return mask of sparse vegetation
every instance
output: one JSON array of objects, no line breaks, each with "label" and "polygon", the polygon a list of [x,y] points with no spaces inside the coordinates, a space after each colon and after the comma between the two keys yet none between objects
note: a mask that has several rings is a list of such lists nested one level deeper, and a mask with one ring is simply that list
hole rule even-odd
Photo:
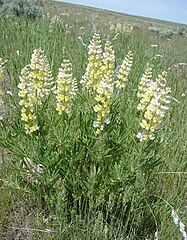
[{"label": "sparse vegetation", "polygon": [[[185,235],[187,186],[186,179],[187,132],[186,95],[187,54],[183,51],[187,44],[187,39],[180,34],[174,34],[170,40],[150,33],[149,28],[154,23],[156,29],[162,24],[168,28],[172,27],[184,32],[186,26],[164,23],[108,12],[61,3],[54,3],[45,8],[45,14],[34,21],[23,14],[5,15],[0,20],[0,80],[0,104],[1,108],[0,133],[1,156],[0,181],[0,239],[21,239],[25,240],[40,239],[155,239],[183,239]],[[131,31],[121,28],[110,28],[111,25],[117,26],[117,21],[124,26],[132,26]],[[155,107],[164,111],[155,113]],[[152,114],[158,118],[151,122]],[[143,119],[148,121],[146,127]]]}]

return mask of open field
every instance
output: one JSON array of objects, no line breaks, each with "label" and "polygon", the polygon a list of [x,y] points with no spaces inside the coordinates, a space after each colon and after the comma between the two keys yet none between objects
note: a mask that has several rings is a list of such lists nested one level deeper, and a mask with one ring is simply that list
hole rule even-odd
[{"label": "open field", "polygon": [[[187,90],[187,49],[186,25],[133,16],[65,3],[50,2],[44,8],[43,16],[34,20],[12,14],[4,15],[0,20],[0,57],[3,63],[3,77],[0,83],[0,110],[2,118],[0,124],[0,240],[68,239],[123,239],[132,240],[141,239],[176,240],[185,239],[187,229]],[[140,100],[137,95],[141,78],[148,66],[152,68],[152,80],[156,79],[163,71],[167,72],[166,85],[171,88],[169,108],[161,122],[154,140],[140,142],[136,135],[142,131],[140,123],[144,115],[137,108]],[[54,77],[49,85],[56,89],[49,94],[41,93],[41,103],[37,100],[36,107],[30,114],[34,116],[32,121],[40,128],[36,131],[31,132],[24,123],[29,123],[29,119],[23,120],[23,102],[28,100],[23,93],[25,79],[29,81],[29,73],[32,69],[31,59],[34,49],[43,49],[46,58],[39,80],[46,70],[46,79],[51,79],[50,74]],[[102,61],[98,63],[95,57],[95,63],[103,65],[100,72],[93,72],[101,81],[108,76],[115,82],[113,86],[109,81],[107,96],[99,95],[98,84],[95,90],[87,90],[82,82],[89,65],[92,70],[94,63],[88,61],[88,47],[95,33],[99,33],[103,52],[109,54],[111,69],[107,68]],[[75,97],[67,96],[67,101],[72,100],[65,111],[60,116],[56,106],[57,100],[65,98],[58,96],[61,77],[59,68],[66,58],[72,63],[72,72],[77,84]],[[125,89],[113,88],[123,62],[130,50],[133,54],[132,62],[125,71],[129,74],[125,82]],[[106,41],[110,41],[115,53],[103,49]],[[104,108],[101,118],[104,127],[100,133],[99,106]],[[174,222],[172,212],[177,214],[180,220]],[[71,75],[66,68],[62,75],[66,77]],[[105,100],[107,111],[102,103],[104,96],[112,102]],[[38,79],[39,70],[31,79]],[[109,85],[112,89],[112,94],[108,93]],[[115,54],[115,62],[110,59]],[[49,64],[50,71],[45,68]],[[70,114],[66,110],[71,107]],[[105,53],[101,58],[105,59]],[[25,109],[29,111],[28,105]]]}]

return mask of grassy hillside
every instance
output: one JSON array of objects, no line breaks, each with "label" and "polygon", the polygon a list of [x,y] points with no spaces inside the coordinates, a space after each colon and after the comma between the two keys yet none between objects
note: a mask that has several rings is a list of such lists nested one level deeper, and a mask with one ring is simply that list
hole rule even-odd
[{"label": "grassy hillside", "polygon": [[94,24],[98,24],[100,23],[105,25],[106,24],[108,25],[113,23],[114,24],[119,23],[124,24],[124,22],[127,24],[131,24],[137,26],[145,27],[154,26],[176,29],[182,27],[186,28],[187,26],[184,24],[177,23],[166,21],[149,18],[130,15],[128,14],[119,13],[91,7],[77,5],[68,3],[56,2],[55,2],[51,8],[52,11],[58,12],[63,15],[64,13],[68,14],[69,12],[70,17],[76,19],[76,17],[78,21],[82,19],[86,19],[93,23]]},{"label": "grassy hillside", "polygon": [[90,15],[99,14],[97,15],[106,20],[111,20],[116,21],[118,17],[119,22],[120,21],[128,21],[134,24],[139,22],[141,25],[141,23],[149,25],[152,24],[158,24],[170,26],[172,25],[177,26],[186,25],[172,22],[159,20],[150,18],[135,16],[127,14],[111,11],[100,9],[92,7],[85,6],[74,4],[62,2],[59,2],[57,1],[53,3],[53,8],[58,9],[60,13],[64,12],[68,12],[71,13],[72,16],[78,15],[82,15],[84,17],[89,17],[90,19]]},{"label": "grassy hillside", "polygon": [[[0,164],[0,240],[19,239],[25,240],[46,239],[81,239],[126,239],[131,240],[142,239],[185,239],[187,218],[186,206],[187,192],[187,166],[186,162],[187,150],[187,87],[187,48],[186,25],[139,17],[70,4],[50,1],[43,7],[43,16],[33,20],[23,16],[15,16],[12,10],[0,18],[0,140],[1,153]],[[167,87],[171,88],[170,99],[169,109],[167,110],[165,94],[162,101],[163,118],[153,111],[155,120],[159,127],[155,133],[155,139],[140,142],[137,137],[138,132],[143,131],[140,123],[145,116],[144,110],[137,110],[141,99],[147,102],[146,110],[150,102],[156,96],[160,107],[160,95]],[[97,57],[90,46],[95,33],[99,33],[101,42],[96,43]],[[71,64],[66,65],[66,58],[72,63],[72,73],[77,82],[76,93],[71,96],[73,80],[71,76]],[[34,64],[30,63],[34,48],[40,57],[31,61],[41,61],[38,70]],[[28,133],[26,123],[30,124],[31,119],[40,129]],[[67,102],[60,116],[56,102],[63,101],[65,95]],[[140,82],[143,74],[147,82],[140,99],[138,95],[141,89]],[[117,88],[120,73],[123,77],[124,87]],[[146,77],[145,72],[148,67],[152,69],[152,76]],[[93,89],[89,88],[92,78],[98,81]],[[42,82],[48,81],[49,92],[48,96]],[[150,92],[150,86],[156,86],[152,91],[150,99],[143,96]],[[62,93],[59,88],[64,84],[62,75],[67,82]],[[99,133],[95,132],[100,126],[101,120],[104,127]],[[25,112],[30,114],[30,118],[24,115]],[[68,79],[72,80],[68,86]],[[102,114],[98,111],[102,107]],[[94,74],[89,73],[91,68]]]}]

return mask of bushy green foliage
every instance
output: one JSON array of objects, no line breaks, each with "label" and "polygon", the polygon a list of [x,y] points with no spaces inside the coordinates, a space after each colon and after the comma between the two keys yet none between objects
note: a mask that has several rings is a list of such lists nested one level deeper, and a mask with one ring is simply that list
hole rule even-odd
[{"label": "bushy green foliage", "polygon": [[[1,146],[9,153],[13,160],[8,160],[2,169],[1,193],[2,218],[0,222],[2,226],[8,224],[8,207],[11,203],[14,213],[9,213],[9,217],[18,212],[23,215],[19,226],[24,225],[24,219],[31,213],[37,213],[35,224],[36,230],[31,239],[38,239],[42,233],[37,232],[37,228],[45,228],[55,230],[51,235],[47,235],[47,239],[137,239],[153,238],[157,230],[161,239],[169,239],[170,236],[178,238],[178,230],[174,231],[170,217],[171,208],[167,202],[179,209],[184,209],[186,192],[184,188],[186,181],[182,172],[186,171],[185,155],[186,151],[185,134],[185,111],[186,101],[181,95],[184,91],[184,72],[179,69],[177,77],[170,69],[168,81],[173,90],[173,96],[180,101],[180,105],[173,99],[171,109],[155,141],[140,143],[136,137],[139,126],[140,115],[136,108],[138,104],[137,92],[139,81],[148,64],[154,66],[154,78],[160,73],[161,69],[172,66],[173,54],[169,47],[162,47],[166,42],[160,42],[161,53],[168,55],[166,62],[156,58],[157,50],[151,48],[152,41],[145,35],[140,43],[140,36],[133,36],[120,33],[116,38],[115,33],[102,32],[102,43],[107,38],[113,42],[116,55],[116,64],[118,70],[128,50],[132,50],[134,57],[132,71],[129,77],[129,83],[124,91],[120,91],[115,95],[111,108],[111,123],[105,126],[104,130],[100,135],[96,134],[93,125],[96,115],[93,109],[95,98],[83,90],[79,82],[84,74],[87,63],[87,47],[92,36],[89,25],[84,24],[85,30],[81,29],[82,25],[72,21],[64,22],[57,19],[54,23],[49,17],[44,20],[28,21],[15,17],[6,17],[0,21],[0,37],[5,40],[0,43],[0,56],[5,60],[9,60],[6,66],[5,75],[7,92],[5,102],[7,109],[5,117],[1,122],[0,139]],[[43,47],[52,69],[52,74],[55,79],[62,60],[67,58],[71,60],[73,68],[73,73],[78,81],[78,93],[74,101],[71,115],[66,114],[58,115],[55,104],[56,100],[53,94],[43,98],[43,103],[38,111],[38,119],[39,130],[31,134],[26,134],[20,115],[21,108],[19,104],[18,89],[22,68],[29,64],[33,49]],[[18,211],[15,202],[22,201],[22,211]],[[182,175],[166,174],[175,171],[180,171]],[[27,203],[24,198],[32,198],[24,212]],[[7,41],[13,41],[10,46]],[[42,209],[39,214],[37,208]],[[187,214],[184,212],[183,220]],[[16,220],[13,225],[17,226]],[[46,239],[45,234],[42,239]]]},{"label": "bushy green foliage", "polygon": [[[110,117],[111,121],[109,125],[105,127],[103,131],[97,135],[93,125],[96,115],[94,111],[95,100],[95,94],[84,89],[79,88],[77,95],[73,102],[72,111],[69,116],[66,112],[59,115],[55,108],[55,100],[53,94],[46,97],[42,100],[42,105],[37,107],[37,124],[40,128],[35,132],[25,132],[24,126],[20,118],[20,106],[13,101],[19,98],[15,94],[9,103],[13,107],[10,111],[9,116],[1,121],[1,127],[0,144],[8,149],[12,154],[16,160],[20,184],[26,185],[40,200],[40,202],[43,206],[47,206],[50,202],[52,210],[55,207],[59,192],[62,196],[61,205],[62,208],[66,208],[68,213],[67,218],[71,218],[71,212],[75,211],[76,214],[89,215],[91,219],[98,212],[108,225],[113,217],[126,226],[126,233],[133,224],[130,219],[134,218],[134,213],[129,210],[135,207],[134,204],[138,202],[142,207],[142,212],[147,211],[143,205],[142,193],[149,195],[150,187],[144,188],[150,180],[150,174],[161,161],[159,152],[160,142],[159,138],[153,142],[140,143],[136,137],[138,126],[138,113],[136,109],[136,95],[130,93],[132,90],[128,86],[126,90],[116,90],[111,107]],[[136,82],[132,85],[136,86]],[[134,199],[132,202],[132,195]]]}]

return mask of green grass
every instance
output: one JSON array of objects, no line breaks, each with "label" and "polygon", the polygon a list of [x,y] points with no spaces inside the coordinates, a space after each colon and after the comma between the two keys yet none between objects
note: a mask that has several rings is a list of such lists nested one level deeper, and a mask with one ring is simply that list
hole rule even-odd
[{"label": "green grass", "polygon": [[[158,239],[182,239],[179,230],[175,225],[171,216],[171,205],[178,214],[183,222],[187,222],[186,204],[187,194],[187,166],[186,162],[187,150],[187,120],[186,80],[187,66],[178,65],[182,62],[186,62],[187,54],[184,50],[187,46],[187,38],[177,35],[168,40],[151,35],[147,27],[152,24],[159,24],[175,27],[175,24],[128,16],[111,12],[59,3],[55,3],[46,10],[50,12],[50,16],[35,21],[10,16],[0,19],[0,57],[9,61],[6,65],[6,90],[10,90],[13,95],[6,98],[8,109],[7,130],[0,130],[0,143],[3,148],[0,172],[0,239],[16,239],[19,235],[21,239],[122,239],[154,239],[154,234],[158,230]],[[92,125],[94,114],[90,114],[84,93],[80,94],[76,100],[76,109],[70,122],[69,118],[61,119],[55,112],[52,116],[49,111],[45,111],[40,120],[49,130],[43,129],[43,136],[37,134],[30,138],[25,134],[20,119],[17,92],[17,86],[21,70],[29,62],[34,49],[40,47],[44,50],[52,68],[53,77],[56,75],[63,59],[67,58],[72,62],[74,75],[79,82],[85,71],[87,60],[87,47],[93,35],[93,23],[100,33],[103,44],[108,38],[112,42],[116,57],[116,66],[119,66],[130,49],[134,55],[133,65],[125,95],[121,95],[112,106],[111,113],[114,118],[99,140],[95,137]],[[153,75],[157,76],[162,69],[168,71],[167,81],[172,90],[172,99],[170,109],[159,132],[158,137],[153,143],[144,146],[136,140],[139,124],[139,118],[136,109],[138,101],[136,95],[138,84],[147,64],[152,64],[154,70]],[[30,182],[24,180],[22,163],[25,156],[29,156],[36,164],[41,163],[45,165],[47,172],[45,176],[38,176]],[[135,25],[134,30],[129,33],[122,31],[116,36],[117,31],[110,31],[105,22],[116,22],[120,20]],[[51,17],[54,13],[59,14],[62,21],[52,23]],[[158,48],[152,49],[151,44],[158,44]],[[154,58],[158,53],[164,57]],[[62,11],[70,14],[61,16]],[[146,164],[139,166],[147,158]],[[80,36],[86,46],[81,43]],[[153,165],[159,160],[158,166]]]}]

